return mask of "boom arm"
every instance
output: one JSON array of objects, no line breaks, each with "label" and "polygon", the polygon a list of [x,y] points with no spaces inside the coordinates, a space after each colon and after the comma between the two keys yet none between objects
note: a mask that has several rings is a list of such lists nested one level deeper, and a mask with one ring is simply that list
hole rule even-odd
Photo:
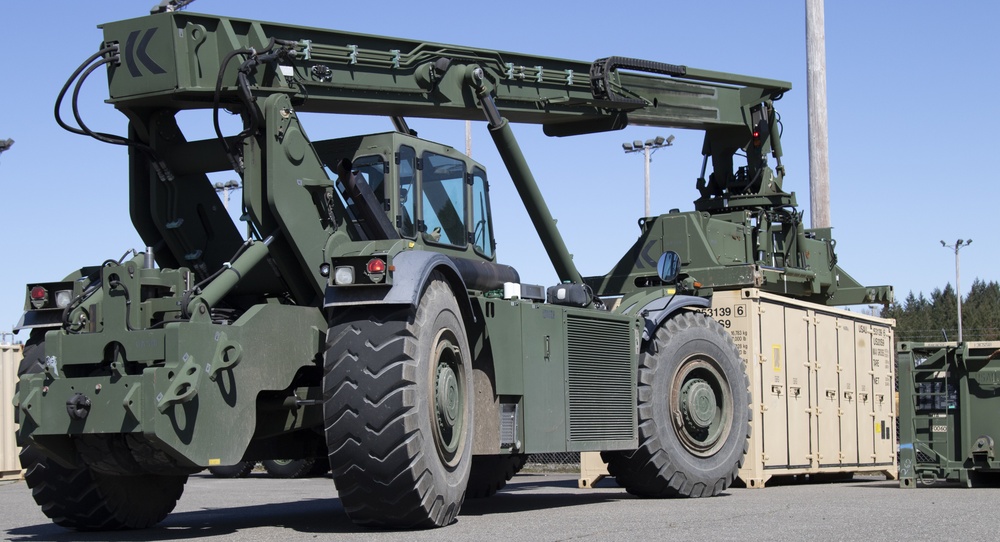
[{"label": "boom arm", "polygon": [[[468,70],[481,68],[498,107],[510,122],[542,124],[548,135],[566,135],[620,129],[629,124],[704,129],[749,126],[744,107],[778,97],[792,86],[785,82],[613,57],[592,63],[369,35],[178,12],[172,12],[104,25],[106,41],[119,43],[124,64],[110,71],[111,101],[122,109],[162,105],[165,94],[177,109],[202,108],[212,104],[220,69],[228,56],[243,51],[267,49],[272,39],[289,52],[279,69],[262,70],[254,83],[260,95],[285,92],[304,100],[298,111],[479,120],[483,118],[475,95],[464,83]],[[237,62],[230,62],[221,78],[227,85],[237,80]],[[235,87],[225,87],[222,94],[223,103],[233,103]]]}]

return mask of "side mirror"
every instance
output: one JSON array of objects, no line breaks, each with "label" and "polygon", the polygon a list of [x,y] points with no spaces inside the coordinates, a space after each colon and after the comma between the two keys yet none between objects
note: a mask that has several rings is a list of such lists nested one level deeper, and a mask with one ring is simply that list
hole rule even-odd
[{"label": "side mirror", "polygon": [[660,279],[667,283],[671,283],[675,282],[681,266],[679,255],[673,251],[666,251],[659,258],[657,266],[657,273]]}]

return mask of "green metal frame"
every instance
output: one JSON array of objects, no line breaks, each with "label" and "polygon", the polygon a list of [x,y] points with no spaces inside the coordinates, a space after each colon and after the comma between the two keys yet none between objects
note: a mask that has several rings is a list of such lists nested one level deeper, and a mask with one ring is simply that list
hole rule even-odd
[{"label": "green metal frame", "polygon": [[1000,342],[982,342],[938,343],[900,343],[897,354],[899,393],[899,470],[901,487],[912,488],[918,483],[956,482],[970,486],[978,474],[1000,475],[1000,463],[995,452],[995,440],[1000,438],[1000,420],[996,415],[1000,402]]}]

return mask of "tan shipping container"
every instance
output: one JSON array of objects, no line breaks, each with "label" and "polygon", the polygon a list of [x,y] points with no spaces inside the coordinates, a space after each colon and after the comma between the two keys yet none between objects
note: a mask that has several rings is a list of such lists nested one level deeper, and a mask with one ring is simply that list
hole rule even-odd
[{"label": "tan shipping container", "polygon": [[[807,474],[824,476],[853,473],[884,473],[890,480],[897,477],[894,392],[895,372],[893,345],[894,321],[778,296],[755,289],[715,292],[711,309],[706,311],[729,330],[747,365],[753,413],[750,447],[738,475],[748,488],[761,488],[771,477]],[[604,473],[593,464],[600,457],[580,459],[587,472],[581,471],[580,487],[591,487]]]},{"label": "tan shipping container", "polygon": [[15,439],[16,426],[14,422],[14,410],[13,403],[17,369],[22,357],[22,344],[0,344],[0,480],[17,479],[21,477],[22,472],[18,457],[19,451]]}]

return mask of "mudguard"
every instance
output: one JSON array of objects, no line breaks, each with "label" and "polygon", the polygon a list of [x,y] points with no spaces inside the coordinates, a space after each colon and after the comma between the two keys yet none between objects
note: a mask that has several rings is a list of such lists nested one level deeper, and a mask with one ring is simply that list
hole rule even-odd
[{"label": "mudguard", "polygon": [[675,295],[658,298],[646,304],[637,312],[645,318],[645,326],[643,332],[643,341],[649,340],[660,325],[673,314],[682,309],[691,307],[700,308],[711,308],[711,300],[703,297],[687,295]]},{"label": "mudguard", "polygon": [[324,309],[362,305],[408,305],[417,306],[423,288],[433,271],[438,270],[442,272],[448,281],[468,322],[474,321],[471,302],[467,295],[463,295],[468,289],[454,260],[442,254],[428,251],[405,251],[392,258],[393,272],[393,282],[391,286],[340,287],[328,285],[325,292]]}]

